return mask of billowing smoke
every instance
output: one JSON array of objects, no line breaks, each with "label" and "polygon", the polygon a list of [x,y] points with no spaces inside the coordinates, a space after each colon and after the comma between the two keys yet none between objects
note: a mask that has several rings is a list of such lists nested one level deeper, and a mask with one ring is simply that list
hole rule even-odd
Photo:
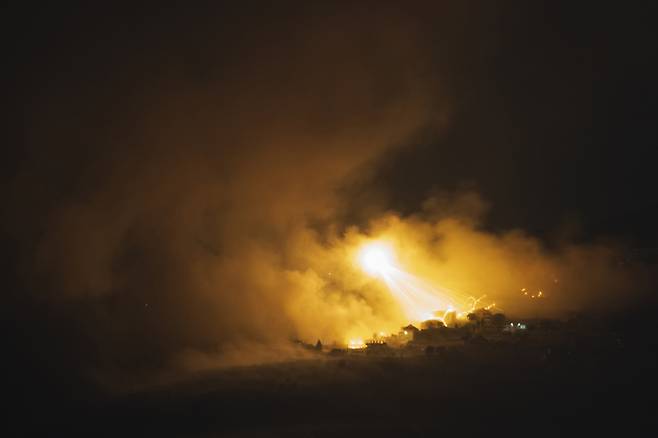
[{"label": "billowing smoke", "polygon": [[63,309],[62,319],[79,319],[81,330],[92,338],[98,367],[137,363],[157,367],[172,354],[184,349],[216,349],[235,341],[269,342],[301,335],[291,300],[305,284],[303,245],[295,242],[315,225],[330,223],[339,207],[338,188],[349,183],[352,174],[383,151],[402,144],[420,129],[440,123],[436,84],[428,76],[429,62],[416,21],[383,8],[374,13],[358,6],[347,10],[308,10],[266,21],[251,16],[247,26],[217,15],[221,28],[211,20],[187,27],[184,17],[151,20],[149,28],[122,32],[106,48],[102,39],[72,60],[74,70],[43,79],[26,110],[26,151],[10,190],[13,207],[5,216],[6,230],[23,248],[20,267],[25,288],[46,306]]},{"label": "billowing smoke", "polygon": [[[176,19],[117,36],[112,51],[101,42],[80,61],[72,58],[73,72],[43,79],[26,111],[26,149],[7,195],[13,207],[3,217],[6,235],[20,246],[20,293],[52,312],[53,327],[61,319],[86,334],[93,349],[85,349],[83,362],[95,370],[128,372],[162,367],[172,362],[203,362],[202,357],[240,357],[240,353],[269,361],[272,356],[252,354],[258,345],[284,345],[291,339],[342,341],[353,334],[395,330],[405,318],[383,286],[353,265],[353,250],[369,238],[388,237],[398,243],[400,261],[424,279],[496,300],[505,311],[551,313],[587,306],[611,289],[623,291],[629,278],[614,268],[615,254],[604,248],[567,246],[549,253],[538,240],[516,231],[497,236],[478,227],[478,211],[461,214],[464,206],[480,211],[482,202],[474,195],[445,203],[430,200],[419,215],[402,217],[391,212],[373,216],[357,227],[343,221],[350,182],[369,174],[381,153],[404,145],[420,133],[443,126],[448,106],[436,81],[423,22],[394,10],[353,8],[347,11],[306,11],[271,22],[227,23],[221,30],[206,22],[190,33],[177,33]],[[520,289],[543,290],[547,298],[535,306]]]}]

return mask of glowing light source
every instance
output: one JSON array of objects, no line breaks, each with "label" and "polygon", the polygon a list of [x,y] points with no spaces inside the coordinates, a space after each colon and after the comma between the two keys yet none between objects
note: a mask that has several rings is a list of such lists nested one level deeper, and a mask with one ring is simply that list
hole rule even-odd
[{"label": "glowing light source", "polygon": [[348,349],[362,349],[366,348],[366,344],[360,339],[352,339],[348,341],[348,346],[347,344]]},{"label": "glowing light source", "polygon": [[380,276],[394,267],[394,257],[392,248],[388,245],[382,242],[373,242],[366,245],[360,250],[358,259],[361,266],[368,274],[375,276]]},{"label": "glowing light source", "polygon": [[[398,265],[392,246],[384,241],[377,240],[364,244],[357,253],[357,262],[366,273],[383,281],[392,295],[398,302],[405,316],[412,322],[421,322],[431,320],[437,320],[450,325],[456,325],[457,320],[465,319],[469,313],[473,311],[486,294],[476,299],[462,292],[432,284],[406,271],[403,267]],[[486,307],[487,311],[495,306],[495,303]]]}]

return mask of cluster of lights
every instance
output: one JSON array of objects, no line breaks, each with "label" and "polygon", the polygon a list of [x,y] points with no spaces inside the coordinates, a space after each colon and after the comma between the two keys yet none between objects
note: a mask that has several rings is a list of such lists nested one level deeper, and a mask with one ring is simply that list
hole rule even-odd
[{"label": "cluster of lights", "polygon": [[529,294],[529,293],[526,288],[522,288],[521,291],[524,294],[522,295],[528,296],[532,299],[539,298],[544,298],[544,294],[542,290],[539,290],[535,293]]}]

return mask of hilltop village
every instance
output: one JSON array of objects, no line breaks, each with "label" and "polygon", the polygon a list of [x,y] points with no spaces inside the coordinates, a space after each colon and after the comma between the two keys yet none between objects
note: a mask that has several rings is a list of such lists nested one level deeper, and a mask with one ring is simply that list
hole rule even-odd
[{"label": "hilltop village", "polygon": [[469,313],[465,319],[458,319],[454,313],[445,313],[443,317],[424,321],[417,326],[412,324],[400,328],[397,334],[374,333],[370,339],[349,341],[345,344],[333,343],[325,346],[319,339],[314,345],[298,341],[294,341],[305,349],[332,356],[397,356],[440,355],[446,352],[460,350],[466,347],[510,346],[519,344],[541,348],[543,356],[550,356],[552,352],[551,345],[562,346],[573,344],[576,338],[599,339],[609,345],[617,345],[621,342],[613,335],[601,337],[590,320],[582,315],[574,314],[562,319],[537,318],[518,320],[510,320],[503,314],[482,308]]}]

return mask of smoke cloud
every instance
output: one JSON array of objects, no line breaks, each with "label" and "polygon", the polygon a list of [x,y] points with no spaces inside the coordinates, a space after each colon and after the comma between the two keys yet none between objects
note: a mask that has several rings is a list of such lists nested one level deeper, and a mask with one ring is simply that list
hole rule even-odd
[{"label": "smoke cloud", "polygon": [[[347,11],[302,11],[271,25],[254,20],[258,38],[248,29],[229,23],[220,32],[206,22],[192,33],[171,37],[170,20],[138,33],[119,34],[119,54],[102,45],[82,61],[73,61],[73,73],[45,79],[26,113],[26,151],[6,196],[14,207],[3,216],[4,233],[20,246],[21,293],[54,312],[53,321],[72,320],[95,347],[85,362],[99,372],[131,372],[176,363],[200,369],[225,356],[227,363],[241,363],[239,351],[256,360],[271,360],[271,355],[256,355],[254,345],[283,345],[291,339],[338,341],[377,330],[395,331],[405,320],[393,298],[377,280],[366,276],[354,263],[354,250],[371,237],[394,240],[400,262],[422,278],[496,301],[507,313],[553,314],[590,305],[603,296],[622,296],[632,278],[616,266],[616,254],[607,247],[567,245],[551,252],[522,230],[492,235],[479,226],[488,206],[473,192],[451,199],[431,198],[418,214],[404,217],[392,212],[373,213],[366,224],[343,223],[351,183],[372,171],[378,158],[393,148],[402,147],[421,132],[438,131],[445,122],[449,107],[435,78],[423,20],[385,8],[372,12],[357,7]],[[520,288],[545,291],[543,302],[530,303]]]}]

